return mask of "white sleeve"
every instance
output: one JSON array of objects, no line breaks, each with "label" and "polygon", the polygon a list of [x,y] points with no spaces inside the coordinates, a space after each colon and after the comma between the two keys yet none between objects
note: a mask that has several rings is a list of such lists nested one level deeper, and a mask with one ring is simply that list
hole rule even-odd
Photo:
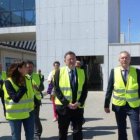
[{"label": "white sleeve", "polygon": [[51,71],[50,73],[47,80],[49,82],[51,82],[53,78],[53,75]]}]

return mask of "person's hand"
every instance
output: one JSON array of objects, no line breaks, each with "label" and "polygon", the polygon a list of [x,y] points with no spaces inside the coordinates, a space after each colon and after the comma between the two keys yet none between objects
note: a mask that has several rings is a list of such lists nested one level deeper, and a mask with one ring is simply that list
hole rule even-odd
[{"label": "person's hand", "polygon": [[70,109],[74,109],[74,104],[70,103],[68,105],[69,110]]},{"label": "person's hand", "polygon": [[104,109],[106,113],[110,113],[110,108],[104,108]]},{"label": "person's hand", "polygon": [[79,105],[80,107],[80,103],[78,102],[77,102],[73,104],[73,109],[77,109],[78,107]]}]

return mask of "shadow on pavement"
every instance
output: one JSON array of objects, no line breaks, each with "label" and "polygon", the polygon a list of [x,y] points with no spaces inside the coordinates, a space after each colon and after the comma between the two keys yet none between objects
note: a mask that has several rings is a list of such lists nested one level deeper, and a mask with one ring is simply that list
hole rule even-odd
[{"label": "shadow on pavement", "polygon": [[[41,140],[58,140],[58,136],[51,136],[53,137],[41,138]],[[68,140],[72,140],[72,135],[70,135],[66,138],[68,138]]]},{"label": "shadow on pavement", "polygon": [[[107,135],[111,135],[116,133],[110,130],[114,130],[117,129],[117,126],[100,126],[98,127],[83,127],[83,138],[86,139],[93,139],[94,136],[98,137],[96,136]],[[41,138],[41,140],[58,140],[58,136],[51,136],[53,137]],[[72,132],[68,132],[68,140],[72,140]]]},{"label": "shadow on pavement", "polygon": [[47,121],[47,119],[41,118],[39,119],[42,121]]},{"label": "shadow on pavement", "polygon": [[0,140],[11,140],[11,136],[2,136],[1,138],[0,136]]},{"label": "shadow on pavement", "polygon": [[95,136],[97,136],[115,134],[115,132],[111,131],[117,129],[117,126],[99,126],[97,127],[83,127],[83,135],[85,139],[91,139]]},{"label": "shadow on pavement", "polygon": [[103,120],[103,118],[85,118],[86,123],[87,122],[92,121]]}]

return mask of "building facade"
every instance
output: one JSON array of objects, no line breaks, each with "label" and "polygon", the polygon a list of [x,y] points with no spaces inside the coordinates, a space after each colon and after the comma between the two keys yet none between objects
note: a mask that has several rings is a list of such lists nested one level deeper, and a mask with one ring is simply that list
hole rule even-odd
[{"label": "building facade", "polygon": [[119,11],[119,0],[40,0],[36,0],[36,24],[37,56],[37,67],[44,69],[44,72],[48,73],[52,70],[52,65],[55,60],[60,61],[61,65],[64,65],[64,55],[68,50],[74,51],[80,60],[86,65],[88,70],[89,84],[90,89],[101,89],[106,87],[108,76],[108,53],[109,49],[108,43],[119,43],[120,30]]},{"label": "building facade", "polygon": [[36,62],[36,40],[35,36],[36,32],[35,19],[35,0],[29,0],[31,1],[23,0],[0,0],[0,63],[2,63],[3,69],[3,70],[7,70],[8,66],[16,60],[32,60],[35,64]]}]

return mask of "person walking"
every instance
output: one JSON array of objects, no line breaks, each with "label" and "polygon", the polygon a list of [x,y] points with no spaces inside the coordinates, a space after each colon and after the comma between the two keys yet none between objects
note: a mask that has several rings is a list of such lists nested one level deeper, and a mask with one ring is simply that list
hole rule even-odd
[{"label": "person walking", "polygon": [[81,69],[77,69],[75,66],[76,60],[76,56],[74,52],[70,51],[65,54],[64,59],[66,66],[60,68],[60,70],[56,71],[55,74],[54,78],[55,98],[56,109],[58,116],[59,139],[60,140],[67,140],[67,136],[68,128],[71,121],[73,125],[73,140],[82,140],[83,138],[82,132],[83,114],[83,109],[84,105],[87,95],[87,87],[86,83],[85,74],[83,70]]},{"label": "person walking", "polygon": [[34,124],[35,122],[34,127],[34,140],[40,140],[41,138],[42,130],[42,126],[39,116],[40,112],[41,98],[41,94],[39,89],[40,81],[39,81],[40,79],[38,73],[33,72],[34,68],[34,65],[32,61],[27,61],[26,63],[27,73],[31,76],[33,89],[34,89],[35,95],[34,99],[35,105],[35,120]]},{"label": "person walking", "polygon": [[130,66],[131,58],[130,53],[126,51],[122,51],[121,53],[120,51],[119,58],[120,66],[117,67],[111,70],[111,72],[109,80],[106,94],[105,99],[104,109],[106,113],[110,113],[110,109],[109,104],[110,106],[111,95],[112,97],[112,109],[115,113],[116,120],[118,128],[118,140],[127,140],[127,131],[126,133],[127,124],[126,120],[127,116],[129,116],[131,124],[133,137],[133,140],[140,140],[139,118],[140,96],[140,70]]},{"label": "person walking", "polygon": [[58,117],[57,113],[56,112],[55,97],[55,93],[53,89],[54,86],[53,83],[55,72],[55,71],[59,70],[60,66],[60,62],[59,61],[55,61],[53,64],[54,70],[51,71],[48,77],[47,82],[48,80],[48,85],[47,94],[50,94],[50,98],[52,102],[53,106],[53,113],[54,119],[53,117],[53,122],[57,121]]},{"label": "person walking", "polygon": [[8,78],[9,79],[5,80],[3,87],[4,95],[5,113],[6,118],[8,121],[10,125],[11,129],[12,140],[21,140],[21,133],[22,123],[24,128],[26,140],[33,140],[34,132],[34,102],[33,100],[34,94],[31,82],[31,79],[28,77],[26,77],[26,71],[25,62],[22,62],[18,63],[13,63],[8,69]]},{"label": "person walking", "polygon": [[42,99],[43,97],[43,93],[42,92],[44,89],[44,76],[41,72],[41,69],[39,69],[38,72],[40,84],[39,83],[39,88]]}]

